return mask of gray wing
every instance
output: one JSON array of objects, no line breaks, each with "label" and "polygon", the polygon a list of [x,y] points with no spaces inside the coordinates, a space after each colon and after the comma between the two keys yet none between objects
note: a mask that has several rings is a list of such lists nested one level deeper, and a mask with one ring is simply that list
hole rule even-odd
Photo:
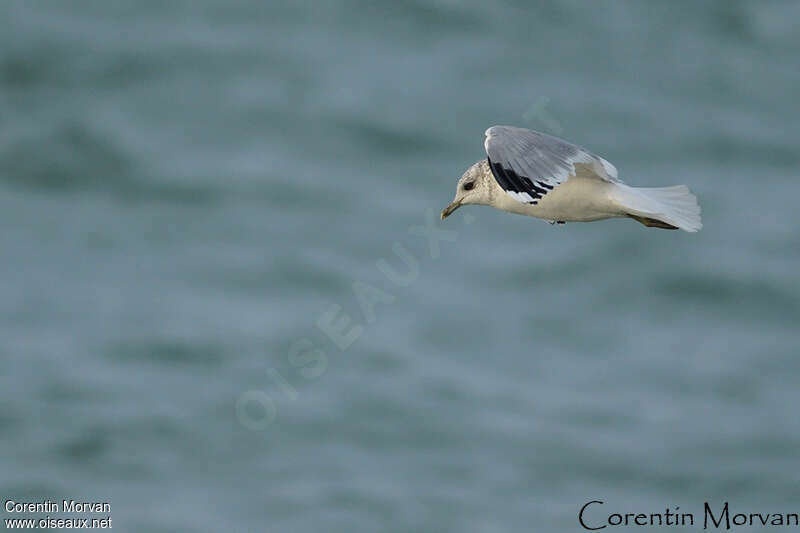
[{"label": "gray wing", "polygon": [[521,202],[535,205],[546,193],[576,174],[575,164],[583,164],[589,171],[589,175],[598,179],[611,182],[619,182],[616,169],[611,163],[577,146],[552,136],[526,129],[507,126],[494,126],[486,130],[485,146],[492,173],[499,185],[513,198]]}]

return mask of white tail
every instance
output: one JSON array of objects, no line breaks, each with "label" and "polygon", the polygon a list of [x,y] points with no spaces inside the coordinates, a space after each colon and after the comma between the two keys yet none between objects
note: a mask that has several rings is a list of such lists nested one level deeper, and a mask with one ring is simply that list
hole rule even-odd
[{"label": "white tail", "polygon": [[[628,215],[645,225],[670,229],[679,228],[688,232],[695,232],[702,228],[701,211],[696,198],[689,190],[687,186],[683,185],[661,188],[639,188],[620,185],[615,190],[615,198]],[[658,222],[666,224],[661,226]]]}]

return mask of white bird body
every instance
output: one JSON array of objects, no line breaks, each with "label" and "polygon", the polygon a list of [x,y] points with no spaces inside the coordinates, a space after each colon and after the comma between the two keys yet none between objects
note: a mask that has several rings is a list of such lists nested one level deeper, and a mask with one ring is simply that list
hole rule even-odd
[{"label": "white bird body", "polygon": [[553,222],[587,222],[618,217],[632,218],[647,226],[695,232],[701,228],[700,209],[695,198],[685,185],[662,188],[639,188],[628,186],[618,179],[616,168],[606,160],[568,142],[530,130],[505,126],[495,126],[487,130],[485,143],[488,158],[477,162],[468,169],[459,181],[455,199],[442,213],[442,219],[446,217],[461,205],[472,204],[488,205],[507,212],[536,217]]},{"label": "white bird body", "polygon": [[[613,190],[617,185],[590,178],[578,177],[572,177],[544,197],[537,205],[523,203],[514,199],[507,194],[499,194],[493,206],[504,211],[535,217],[551,221],[562,221],[589,222],[614,217],[626,216],[613,199]],[[500,189],[496,182],[492,184]]]}]

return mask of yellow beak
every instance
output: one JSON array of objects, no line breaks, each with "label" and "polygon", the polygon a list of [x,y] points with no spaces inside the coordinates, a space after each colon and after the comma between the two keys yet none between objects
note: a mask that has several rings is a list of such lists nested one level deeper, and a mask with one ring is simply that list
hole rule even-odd
[{"label": "yellow beak", "polygon": [[453,212],[461,206],[461,203],[457,201],[454,201],[444,209],[441,213],[441,220],[443,220],[453,213]]}]

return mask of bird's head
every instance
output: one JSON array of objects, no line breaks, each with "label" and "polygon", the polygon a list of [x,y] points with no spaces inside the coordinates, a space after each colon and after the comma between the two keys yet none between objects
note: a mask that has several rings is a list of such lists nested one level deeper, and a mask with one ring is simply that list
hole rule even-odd
[{"label": "bird's head", "polygon": [[444,209],[441,213],[441,220],[446,218],[462,205],[471,204],[475,204],[490,205],[492,189],[490,180],[493,179],[486,159],[483,159],[469,168],[458,181],[455,197],[451,204]]}]

